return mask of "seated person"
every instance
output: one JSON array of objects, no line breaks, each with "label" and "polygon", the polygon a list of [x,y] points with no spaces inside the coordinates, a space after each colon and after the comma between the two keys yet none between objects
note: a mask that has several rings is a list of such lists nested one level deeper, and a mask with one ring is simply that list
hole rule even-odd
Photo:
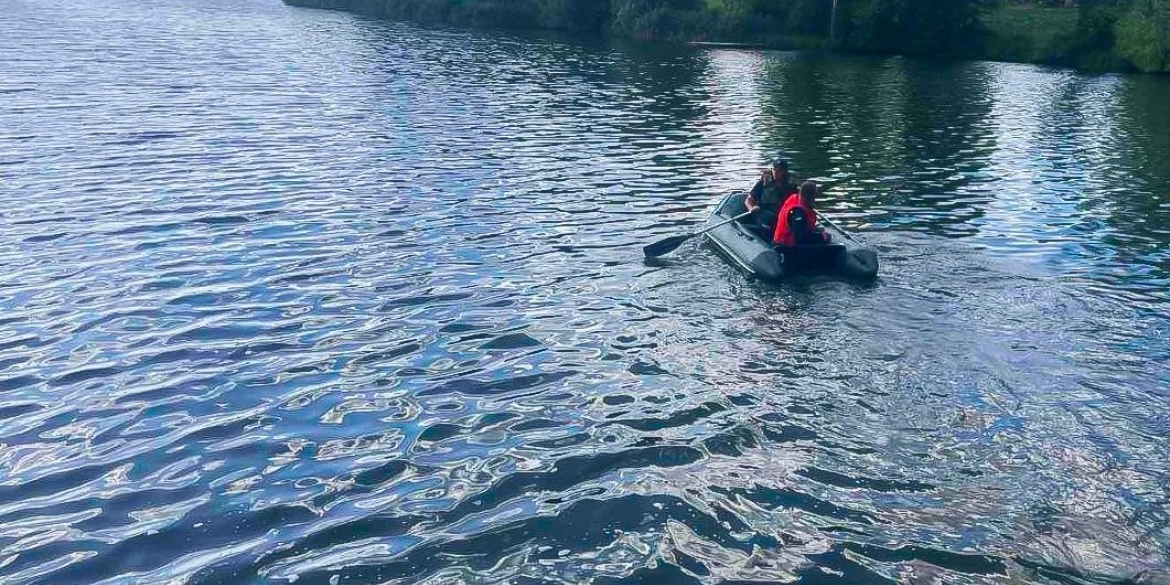
[{"label": "seated person", "polygon": [[773,237],[773,244],[783,246],[822,244],[830,243],[830,236],[822,229],[816,227],[817,215],[814,206],[819,186],[813,181],[807,181],[801,185],[800,193],[789,196],[780,209]]},{"label": "seated person", "polygon": [[790,195],[797,192],[797,188],[788,170],[788,160],[779,158],[774,161],[771,169],[763,172],[762,176],[745,199],[745,205],[748,211],[758,211],[752,216],[760,230],[760,233],[765,240],[772,234],[777,223],[777,212],[784,199]]}]

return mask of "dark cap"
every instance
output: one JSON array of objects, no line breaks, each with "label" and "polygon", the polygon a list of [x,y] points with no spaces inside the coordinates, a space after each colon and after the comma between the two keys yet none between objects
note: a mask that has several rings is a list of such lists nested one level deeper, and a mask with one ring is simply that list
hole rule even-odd
[{"label": "dark cap", "polygon": [[787,170],[789,165],[788,159],[781,157],[782,158],[777,158],[772,162],[772,166],[781,168]]}]

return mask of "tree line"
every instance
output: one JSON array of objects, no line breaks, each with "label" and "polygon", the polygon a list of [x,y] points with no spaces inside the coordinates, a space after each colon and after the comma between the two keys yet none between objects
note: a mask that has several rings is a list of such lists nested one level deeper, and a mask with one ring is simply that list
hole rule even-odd
[{"label": "tree line", "polygon": [[[470,25],[586,31],[640,38],[750,42],[782,47],[831,47],[854,51],[976,58],[989,57],[1101,68],[1170,72],[1170,0],[424,0],[284,0],[291,4],[356,10],[392,17]],[[1054,46],[1034,56],[1009,48],[993,50],[998,32],[987,14],[1022,5],[1055,6],[1047,11],[1075,12],[1076,26],[1060,32],[1047,42]]]},{"label": "tree line", "polygon": [[1080,35],[1093,49],[1110,51],[1139,70],[1151,72],[1170,72],[1170,0],[1081,0],[1078,9]]}]

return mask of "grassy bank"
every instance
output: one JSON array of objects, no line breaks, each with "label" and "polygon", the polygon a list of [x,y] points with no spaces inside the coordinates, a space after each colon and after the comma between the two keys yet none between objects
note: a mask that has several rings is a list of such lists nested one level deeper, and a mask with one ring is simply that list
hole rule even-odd
[{"label": "grassy bank", "polygon": [[289,5],[345,10],[394,19],[489,28],[570,30],[645,39],[733,42],[787,49],[834,47],[851,51],[967,58],[1048,64],[1095,70],[1170,72],[1170,0],[1080,0],[1076,7],[1049,8],[1030,0],[944,0],[719,0],[283,0]]}]

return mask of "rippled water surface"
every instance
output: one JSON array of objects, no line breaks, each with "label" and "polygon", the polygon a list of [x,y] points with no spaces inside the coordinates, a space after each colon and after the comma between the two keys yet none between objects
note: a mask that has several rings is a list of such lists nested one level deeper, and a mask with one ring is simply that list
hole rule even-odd
[{"label": "rippled water surface", "polygon": [[[1028,66],[761,52],[708,51],[564,38],[427,29],[257,0],[8,0],[0,21],[0,583],[715,583],[727,581],[830,583],[1170,583],[1170,337],[1170,78],[1087,75]],[[640,245],[699,226],[720,192],[749,185],[761,164],[782,149],[799,175],[826,182],[825,209],[881,251],[882,276],[870,286],[816,278],[769,286],[739,274],[700,242],[686,245],[662,265],[643,262]]]}]

